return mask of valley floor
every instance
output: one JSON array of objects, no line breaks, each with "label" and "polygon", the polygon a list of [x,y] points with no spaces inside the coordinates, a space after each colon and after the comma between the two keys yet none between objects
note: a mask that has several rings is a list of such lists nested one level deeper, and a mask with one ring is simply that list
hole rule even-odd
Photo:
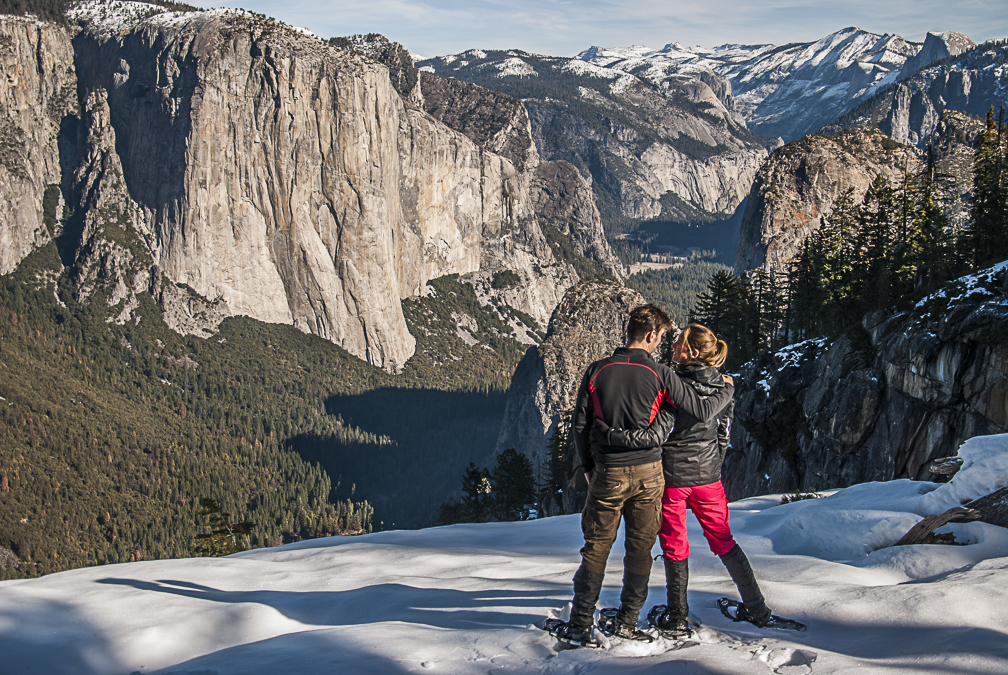
[{"label": "valley floor", "polygon": [[[313,540],[216,559],[168,560],[93,567],[0,585],[0,673],[214,674],[247,673],[652,673],[730,674],[1005,673],[1008,661],[1008,529],[977,523],[949,526],[962,546],[890,546],[923,515],[937,511],[1008,478],[1008,435],[970,441],[973,453],[953,482],[945,485],[907,481],[862,484],[819,498],[779,506],[779,496],[752,498],[732,505],[733,529],[753,564],[774,612],[808,623],[807,633],[762,630],[725,620],[714,605],[718,596],[736,596],[729,578],[691,520],[691,608],[703,626],[694,645],[680,649],[665,640],[650,644],[613,641],[607,650],[563,649],[539,627],[547,615],[562,615],[567,608],[581,540],[578,515],[527,522],[468,525]],[[622,550],[617,542],[600,605],[618,604]],[[664,600],[661,566],[655,563],[648,606]]]}]

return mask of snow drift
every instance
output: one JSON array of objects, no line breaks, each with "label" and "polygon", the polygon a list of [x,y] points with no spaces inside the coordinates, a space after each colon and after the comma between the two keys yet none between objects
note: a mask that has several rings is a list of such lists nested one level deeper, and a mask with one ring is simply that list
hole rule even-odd
[{"label": "snow drift", "polygon": [[[686,648],[662,639],[653,644],[612,641],[609,650],[564,650],[538,626],[546,616],[565,613],[582,540],[576,515],[529,522],[469,525],[315,540],[218,559],[166,560],[89,568],[0,585],[0,670],[5,673],[209,674],[296,672],[586,673],[591,672],[731,673],[1005,673],[1008,669],[1008,530],[979,522],[949,526],[963,546],[890,546],[924,515],[961,503],[1008,482],[1008,435],[973,438],[962,447],[963,469],[944,485],[905,480],[857,485],[819,498],[779,506],[779,496],[751,498],[732,505],[733,529],[754,565],[773,611],[808,623],[807,633],[764,631],[725,620],[713,604],[720,595],[735,595],[732,583],[691,520],[691,608],[703,625],[695,644]],[[618,604],[621,551],[615,550],[601,604]],[[664,601],[660,566],[655,566],[649,605]]]}]

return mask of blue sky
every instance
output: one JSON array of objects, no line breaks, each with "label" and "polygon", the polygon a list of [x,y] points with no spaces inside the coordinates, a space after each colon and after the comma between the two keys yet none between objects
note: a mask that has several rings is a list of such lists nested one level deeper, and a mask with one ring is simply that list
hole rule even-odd
[{"label": "blue sky", "polygon": [[283,3],[260,0],[237,0],[223,4],[261,12],[291,24],[307,27],[322,37],[377,32],[405,45],[414,55],[429,56],[456,53],[469,48],[515,48],[551,55],[573,55],[593,45],[623,47],[638,43],[656,47],[676,41],[689,45],[713,46],[730,42],[779,44],[814,40],[852,24],[875,33],[896,33],[909,40],[922,40],[927,31],[959,30],[977,41],[1008,37],[1008,0],[835,0],[827,3],[796,0],[701,0],[697,1],[607,0],[344,0],[289,0]]}]

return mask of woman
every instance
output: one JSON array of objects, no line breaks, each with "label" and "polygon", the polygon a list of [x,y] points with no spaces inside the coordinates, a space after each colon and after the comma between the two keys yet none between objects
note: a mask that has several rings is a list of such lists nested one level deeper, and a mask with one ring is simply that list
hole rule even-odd
[{"label": "woman", "polygon": [[[647,617],[666,637],[687,637],[693,633],[687,618],[689,609],[687,599],[689,544],[686,529],[686,507],[693,511],[713,552],[720,557],[739,590],[742,600],[741,605],[726,598],[718,601],[723,613],[730,618],[763,627],[771,625],[775,619],[767,607],[749,562],[731,535],[726,495],[721,481],[721,468],[728,445],[734,402],[730,402],[714,419],[706,423],[664,404],[650,427],[637,430],[599,429],[610,444],[631,447],[654,447],[661,444],[665,485],[662,501],[662,522],[659,536],[666,574],[667,604],[654,607]],[[702,395],[712,395],[725,385],[720,372],[727,355],[727,345],[704,326],[690,323],[674,341],[672,357],[680,377]]]}]

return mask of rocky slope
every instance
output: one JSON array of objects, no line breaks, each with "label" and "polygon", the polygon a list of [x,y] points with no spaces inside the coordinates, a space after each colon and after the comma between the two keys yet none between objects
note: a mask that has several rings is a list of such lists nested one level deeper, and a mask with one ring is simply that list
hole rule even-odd
[{"label": "rocky slope", "polygon": [[[514,128],[477,142],[426,114],[418,76],[408,53],[385,40],[385,49],[362,57],[358,45],[335,46],[267,18],[239,11],[172,12],[140,2],[91,2],[69,12],[71,40],[64,28],[11,17],[0,20],[6,112],[0,209],[0,262],[6,272],[35,247],[56,234],[66,263],[79,269],[79,280],[108,272],[112,284],[139,290],[136,272],[146,265],[150,291],[161,300],[168,321],[180,331],[208,336],[223,317],[232,314],[298,326],[390,371],[402,367],[416,344],[404,321],[401,300],[424,293],[428,280],[453,273],[489,282],[505,269],[518,277],[499,298],[543,327],[564,291],[579,277],[570,263],[557,261],[536,219],[536,207],[558,211],[543,194],[542,182],[526,116],[517,118],[525,143],[516,149]],[[581,247],[620,272],[593,213],[582,204],[565,231],[580,232]],[[114,243],[112,231],[136,250],[116,268],[88,257],[99,239]],[[105,92],[87,101],[90,118],[77,122],[78,93]],[[109,210],[101,226],[87,210]],[[73,209],[57,214],[65,196]],[[116,303],[127,302],[120,288]]]},{"label": "rocky slope", "polygon": [[764,140],[755,138],[731,107],[730,85],[713,71],[682,78],[661,88],[630,73],[609,70],[578,59],[539,56],[517,51],[471,51],[420,62],[422,71],[468,81],[520,98],[528,110],[532,134],[542,158],[571,162],[591,185],[604,223],[610,229],[619,229],[622,221],[661,218],[690,222],[730,214],[745,196],[746,188],[767,153]]},{"label": "rocky slope", "polygon": [[989,42],[958,55],[954,52],[871,97],[824,129],[829,132],[866,125],[876,126],[899,142],[911,144],[923,149],[938,129],[943,111],[952,110],[983,118],[992,105],[996,110],[1008,97],[1008,42],[1002,40]]},{"label": "rocky slope", "polygon": [[790,143],[774,152],[756,175],[743,215],[735,265],[736,275],[759,267],[782,272],[798,252],[806,237],[821,226],[823,215],[828,215],[834,201],[845,190],[853,187],[856,200],[860,201],[874,177],[883,173],[893,184],[902,181],[904,169],[916,173],[922,166],[921,153],[915,149],[895,142],[879,130],[868,128],[843,133],[835,137],[811,135]]},{"label": "rocky slope", "polygon": [[928,463],[933,459],[956,454],[959,444],[973,436],[1008,431],[1008,263],[959,280],[921,301],[913,311],[894,314],[881,312],[865,316],[862,332],[796,345],[745,366],[737,379],[736,421],[723,475],[731,500],[757,494],[842,487],[861,482],[899,478],[929,479]]},{"label": "rocky slope", "polygon": [[621,73],[630,73],[664,87],[695,77],[710,83],[710,74],[728,83],[727,92],[724,86],[711,88],[725,105],[740,116],[755,133],[778,136],[790,141],[815,131],[874,94],[929,63],[970,49],[975,44],[966,36],[957,32],[929,33],[923,44],[910,42],[897,35],[879,35],[850,26],[814,42],[783,45],[744,45],[730,44],[712,48],[686,47],[676,42],[657,50],[640,46],[623,49],[591,48],[578,56],[586,62]]},{"label": "rocky slope", "polygon": [[631,309],[645,302],[640,294],[615,282],[596,279],[580,283],[568,290],[552,316],[546,336],[539,346],[528,351],[513,374],[504,416],[497,442],[496,453],[508,448],[514,448],[530,457],[537,470],[548,457],[547,441],[564,414],[573,409],[577,391],[586,367],[592,362],[608,355],[624,341],[623,335],[626,319]]},{"label": "rocky slope", "polygon": [[77,100],[73,50],[68,34],[59,27],[28,18],[2,17],[0,21],[0,274],[7,274],[29,253],[52,238],[56,222],[62,214],[60,153],[57,141],[63,119],[77,112]]}]

